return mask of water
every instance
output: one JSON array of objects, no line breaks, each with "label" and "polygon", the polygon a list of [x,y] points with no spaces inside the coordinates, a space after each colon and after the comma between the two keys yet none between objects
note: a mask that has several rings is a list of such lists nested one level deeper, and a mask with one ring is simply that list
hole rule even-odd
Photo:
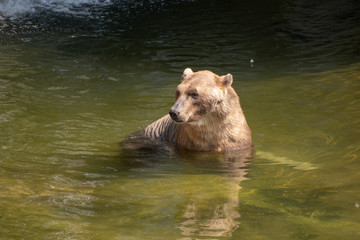
[{"label": "water", "polygon": [[[360,235],[360,188],[359,184],[360,124],[360,5],[352,1],[265,1],[150,1],[145,3],[136,1],[23,1],[7,0],[0,3],[0,239],[278,239],[358,239]],[[167,113],[174,100],[174,90],[186,66],[195,70],[208,69],[220,74],[233,73],[234,87],[238,93],[253,135],[256,153],[226,154],[179,152],[163,144],[140,152],[127,150],[118,144],[129,135]]]}]

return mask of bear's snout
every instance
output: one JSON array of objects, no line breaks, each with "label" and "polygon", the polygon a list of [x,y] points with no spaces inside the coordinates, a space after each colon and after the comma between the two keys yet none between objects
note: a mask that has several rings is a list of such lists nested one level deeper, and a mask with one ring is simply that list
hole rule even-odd
[{"label": "bear's snout", "polygon": [[173,108],[172,107],[169,113],[170,117],[175,121],[180,121],[178,119],[180,112]]},{"label": "bear's snout", "polygon": [[183,108],[184,102],[182,101],[177,101],[172,107],[169,112],[170,117],[176,122],[181,123],[179,122],[183,122],[183,121],[179,115],[180,115],[181,110],[183,110]]}]

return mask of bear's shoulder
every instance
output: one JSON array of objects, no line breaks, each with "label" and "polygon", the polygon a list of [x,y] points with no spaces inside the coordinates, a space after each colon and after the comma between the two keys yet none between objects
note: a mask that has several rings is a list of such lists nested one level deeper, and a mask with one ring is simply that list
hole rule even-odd
[{"label": "bear's shoulder", "polygon": [[178,127],[174,122],[169,115],[165,115],[165,116],[159,119],[146,127],[143,131],[144,136],[155,139],[160,139],[158,140],[166,141],[175,142],[175,138],[177,131],[177,127]]}]

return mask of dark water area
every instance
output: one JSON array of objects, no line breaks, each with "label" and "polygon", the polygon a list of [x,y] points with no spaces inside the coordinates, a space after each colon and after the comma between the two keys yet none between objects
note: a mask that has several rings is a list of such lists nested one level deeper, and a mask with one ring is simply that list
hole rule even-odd
[{"label": "dark water area", "polygon": [[[298,1],[294,0],[260,1],[195,1],[27,0],[0,0],[0,239],[311,239],[360,239],[360,24],[360,3],[356,1]],[[165,144],[154,144],[142,151],[127,150],[121,144],[129,135],[166,114],[174,102],[174,91],[186,67],[196,70],[207,69],[220,75],[231,73],[234,77],[233,87],[237,92],[253,135],[254,152],[218,154],[182,151]]]}]

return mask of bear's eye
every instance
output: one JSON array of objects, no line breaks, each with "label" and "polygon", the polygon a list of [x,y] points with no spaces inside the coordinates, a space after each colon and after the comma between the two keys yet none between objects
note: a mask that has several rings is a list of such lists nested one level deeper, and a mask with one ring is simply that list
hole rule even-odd
[{"label": "bear's eye", "polygon": [[193,92],[189,94],[193,99],[197,99],[199,96],[199,94],[195,92]]}]

